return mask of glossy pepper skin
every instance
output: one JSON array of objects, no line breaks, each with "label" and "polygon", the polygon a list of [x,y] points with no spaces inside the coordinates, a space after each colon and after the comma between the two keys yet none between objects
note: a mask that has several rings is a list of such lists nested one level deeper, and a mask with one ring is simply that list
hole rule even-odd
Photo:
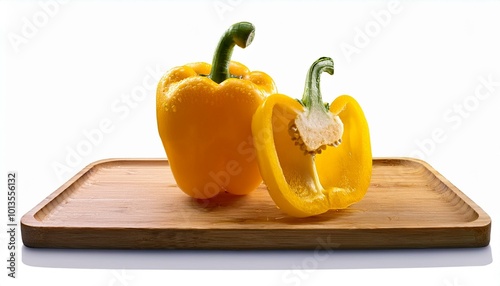
[{"label": "glossy pepper skin", "polygon": [[251,130],[251,122],[254,112],[266,96],[277,91],[275,85],[271,77],[264,73],[256,71],[252,72],[243,64],[229,61],[235,44],[243,48],[251,43],[254,33],[254,25],[242,21],[230,27],[221,39],[215,53],[212,65],[200,62],[174,68],[167,72],[160,80],[157,89],[156,105],[158,130],[172,171],[177,184],[183,192],[194,198],[205,199],[211,198],[224,191],[238,195],[244,195],[255,189],[262,181],[256,159]]},{"label": "glossy pepper skin", "polygon": [[[323,103],[319,89],[320,73],[325,71],[333,75],[333,61],[329,58],[321,58],[312,65],[308,74],[304,95],[301,101],[281,94],[270,95],[258,109],[254,115],[252,125],[255,146],[258,152],[258,158],[261,174],[271,197],[279,208],[290,216],[299,217],[307,217],[324,213],[331,209],[342,209],[361,200],[365,195],[370,183],[372,168],[372,157],[368,125],[362,109],[355,99],[346,95],[339,96],[329,105]],[[342,131],[339,138],[315,150],[307,150],[303,143],[306,139],[299,136],[295,124],[300,114],[319,118],[322,120],[315,120],[313,126],[319,126],[317,130],[310,129],[305,131],[321,137],[325,134],[323,118],[334,118],[332,125],[337,123],[340,118],[338,130]]]}]

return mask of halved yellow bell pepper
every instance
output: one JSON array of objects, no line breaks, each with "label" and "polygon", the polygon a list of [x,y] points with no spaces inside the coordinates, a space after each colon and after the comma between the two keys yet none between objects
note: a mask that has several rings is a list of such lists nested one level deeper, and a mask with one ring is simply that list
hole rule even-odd
[{"label": "halved yellow bell pepper", "polygon": [[282,94],[273,94],[266,98],[253,116],[252,129],[261,174],[271,196],[278,208],[289,215],[296,217],[306,217],[324,213],[331,209],[342,209],[361,200],[365,195],[370,183],[372,168],[372,157],[368,125],[362,109],[355,99],[346,95],[338,97],[329,105],[323,103],[319,87],[321,72],[333,73],[333,60],[329,58],[319,58],[311,67],[308,73],[303,98],[299,101]]},{"label": "halved yellow bell pepper", "polygon": [[254,112],[266,96],[277,91],[272,77],[262,72],[250,72],[248,68],[242,64],[229,61],[235,44],[243,48],[249,45],[253,39],[255,28],[251,23],[241,22],[231,26],[222,37],[214,55],[213,64],[195,63],[173,68],[162,77],[157,87],[156,104],[158,130],[173,174],[178,187],[191,197],[203,199],[211,198],[223,191],[239,195],[247,194],[256,188],[262,181],[256,159],[251,130],[251,122]]}]

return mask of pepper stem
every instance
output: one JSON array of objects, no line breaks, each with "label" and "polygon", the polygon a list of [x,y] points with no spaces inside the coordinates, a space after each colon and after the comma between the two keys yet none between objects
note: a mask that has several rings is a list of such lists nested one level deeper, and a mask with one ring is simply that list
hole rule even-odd
[{"label": "pepper stem", "polygon": [[312,64],[308,72],[306,77],[306,81],[303,96],[301,102],[307,109],[316,108],[320,108],[326,112],[328,110],[323,102],[321,93],[320,88],[320,77],[321,73],[326,72],[333,76],[334,70],[334,63],[332,59],[328,57],[321,57]]},{"label": "pepper stem", "polygon": [[208,77],[218,84],[222,82],[230,77],[229,69],[229,65],[234,46],[237,45],[242,48],[244,48],[250,45],[254,37],[255,31],[255,27],[250,22],[239,22],[229,27],[225,32],[221,38],[215,51],[213,58],[211,71]]},{"label": "pepper stem", "polygon": [[314,155],[319,154],[329,146],[333,146],[337,147],[341,142],[343,131],[343,124],[339,116],[331,113],[328,108],[323,102],[320,90],[320,76],[323,71],[333,75],[333,59],[326,57],[322,57],[313,63],[308,72],[303,96],[301,102],[304,107],[304,111],[297,114],[297,117],[290,122],[288,131],[294,144],[299,146],[305,155]]}]

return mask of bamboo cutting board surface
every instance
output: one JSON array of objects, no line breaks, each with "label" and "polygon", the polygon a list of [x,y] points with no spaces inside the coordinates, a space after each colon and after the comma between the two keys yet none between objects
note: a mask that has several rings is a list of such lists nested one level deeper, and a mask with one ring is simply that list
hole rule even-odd
[{"label": "bamboo cutting board surface", "polygon": [[21,224],[23,243],[29,247],[58,248],[178,249],[365,249],[398,248],[473,247],[481,247],[489,244],[491,225],[490,217],[478,206],[429,165],[422,161],[405,158],[379,158],[373,160],[373,173],[370,188],[362,201],[344,210],[332,211],[319,216],[301,219],[289,217],[277,209],[263,184],[248,196],[222,195],[212,200],[196,200],[185,195],[176,185],[167,161],[160,159],[110,159],[96,162],[88,166],[22,217]]}]

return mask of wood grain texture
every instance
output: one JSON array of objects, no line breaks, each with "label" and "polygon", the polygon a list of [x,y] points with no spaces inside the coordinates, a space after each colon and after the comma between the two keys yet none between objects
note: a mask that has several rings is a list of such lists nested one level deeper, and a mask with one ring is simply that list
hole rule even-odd
[{"label": "wood grain texture", "polygon": [[332,211],[319,216],[301,219],[289,217],[277,209],[263,184],[248,196],[222,195],[210,200],[196,200],[185,195],[176,185],[167,161],[160,159],[110,159],[96,162],[88,166],[22,217],[21,226],[23,243],[29,247],[68,248],[173,249],[357,249],[459,247],[481,247],[490,244],[491,219],[482,209],[425,162],[407,158],[378,158],[374,160],[371,185],[364,200],[344,210]]}]

